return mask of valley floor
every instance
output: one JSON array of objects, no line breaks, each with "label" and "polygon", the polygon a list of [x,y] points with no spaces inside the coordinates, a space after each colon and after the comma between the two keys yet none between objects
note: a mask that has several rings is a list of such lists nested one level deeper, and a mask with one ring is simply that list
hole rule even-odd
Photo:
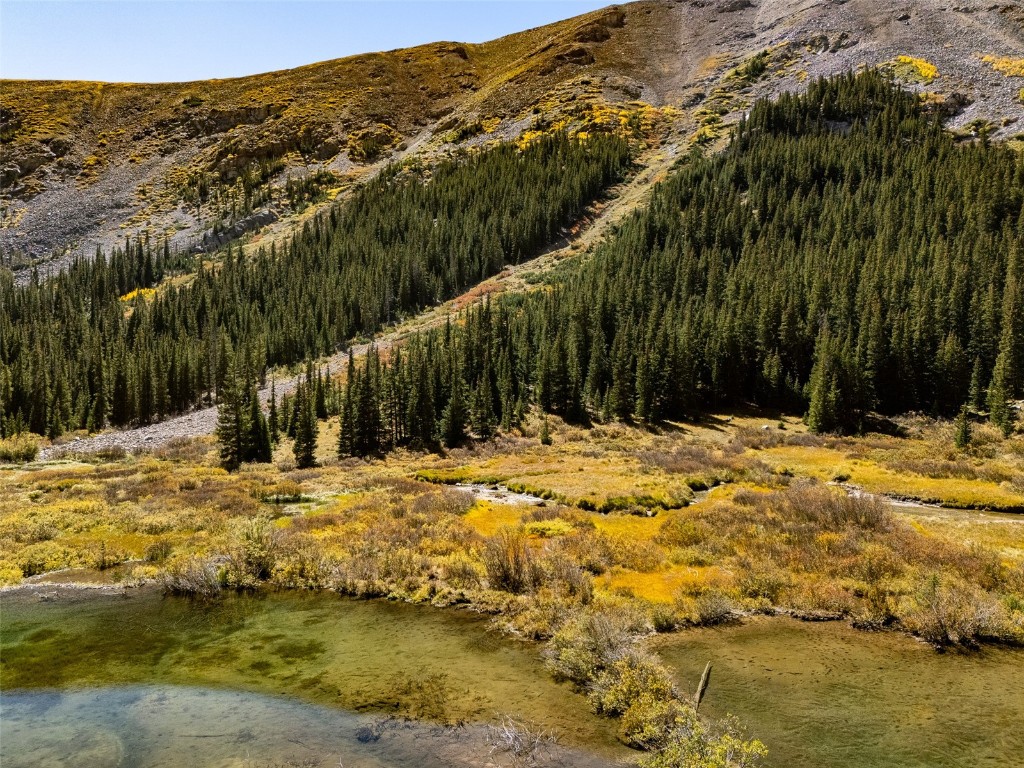
[{"label": "valley floor", "polygon": [[[512,629],[529,636],[546,637],[552,630],[551,606],[592,600],[635,603],[665,626],[707,623],[735,613],[781,610],[901,626],[939,643],[1024,637],[1024,481],[1024,439],[1002,440],[985,426],[975,427],[974,445],[965,452],[952,447],[952,425],[921,418],[905,420],[902,437],[841,438],[812,436],[796,418],[736,413],[652,431],[619,424],[579,427],[552,420],[552,445],[541,445],[536,419],[516,434],[438,455],[402,451],[376,461],[335,459],[336,422],[321,430],[317,469],[294,470],[288,441],[278,447],[273,465],[249,465],[235,475],[220,470],[212,438],[180,439],[147,452],[84,454],[3,469],[0,479],[0,574],[6,583],[65,578],[52,572],[78,568],[101,569],[127,581],[153,579],[213,562],[226,585],[323,587],[437,603],[470,602],[501,612]],[[963,625],[933,638],[924,595],[932,578],[964,614]],[[496,541],[523,548],[530,561],[509,585],[497,583]]]},{"label": "valley floor", "polygon": [[273,588],[312,590],[473,609],[511,636],[543,642],[549,671],[585,692],[596,712],[618,718],[617,737],[629,746],[656,750],[643,765],[673,766],[664,733],[690,733],[694,743],[741,745],[753,766],[761,744],[743,741],[728,720],[692,731],[665,730],[696,715],[677,683],[700,670],[672,673],[638,640],[649,634],[751,620],[756,614],[786,614],[806,620],[842,620],[862,629],[897,629],[937,645],[1024,644],[1024,440],[978,423],[967,450],[953,447],[953,425],[916,416],[891,425],[900,436],[826,437],[811,435],[797,418],[764,413],[733,413],[650,431],[619,423],[578,427],[548,416],[550,445],[541,440],[541,421],[533,414],[519,431],[437,455],[402,450],[377,460],[336,459],[337,419],[320,428],[316,468],[296,470],[289,440],[277,446],[272,464],[252,464],[231,475],[220,468],[213,437],[177,438],[151,450],[73,453],[0,469],[0,577],[7,602],[18,592],[49,592],[59,584],[120,588],[156,583],[167,592],[213,599],[225,591]]}]

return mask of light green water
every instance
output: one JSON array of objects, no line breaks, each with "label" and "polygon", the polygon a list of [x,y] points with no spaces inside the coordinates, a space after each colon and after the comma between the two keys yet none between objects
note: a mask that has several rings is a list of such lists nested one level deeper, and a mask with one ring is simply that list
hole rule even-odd
[{"label": "light green water", "polygon": [[[302,765],[394,767],[503,764],[505,758],[491,754],[483,725],[507,714],[557,731],[573,752],[557,756],[566,765],[598,767],[630,754],[614,742],[615,723],[592,714],[583,697],[550,680],[535,646],[516,643],[487,630],[487,620],[470,613],[378,601],[360,602],[326,594],[233,595],[211,604],[161,597],[152,591],[100,596],[66,593],[49,602],[30,592],[0,596],[0,763],[5,768],[75,764],[81,768],[193,765],[202,768]],[[861,633],[838,623],[814,624],[765,617],[737,625],[655,637],[650,644],[677,673],[682,690],[693,690],[706,660],[714,663],[711,686],[701,712],[716,718],[731,712],[770,748],[769,767],[1018,768],[1024,751],[1024,650],[990,649],[971,654],[941,654],[902,635]],[[384,714],[416,718],[417,724],[392,722],[377,741],[361,742],[356,735]],[[437,722],[460,724],[454,728],[437,728]]]},{"label": "light green water", "polygon": [[714,717],[732,713],[770,748],[768,766],[795,768],[829,766],[839,768],[1019,768],[1024,765],[1024,650],[988,649],[972,654],[941,654],[903,635],[861,632],[839,623],[806,623],[784,618],[762,618],[739,625],[690,631],[656,638],[652,646],[674,670],[683,690],[695,691],[704,663],[713,662],[711,685],[700,711]]},{"label": "light green water", "polygon": [[[495,750],[484,726],[445,727],[429,723],[381,719],[286,698],[243,692],[176,686],[115,686],[102,688],[0,694],[0,763],[6,768],[294,768],[476,768],[513,765],[512,755]],[[552,747],[544,749],[545,764],[610,768],[609,761],[578,751]]]},{"label": "light green water", "polygon": [[[109,708],[106,699],[140,684],[162,686],[164,696],[174,686],[278,695],[351,713],[382,713],[446,723],[489,723],[506,714],[559,732],[562,742],[608,758],[624,754],[614,739],[614,723],[593,714],[582,697],[549,678],[536,646],[513,642],[489,630],[485,619],[466,612],[376,601],[355,601],[328,594],[233,595],[209,604],[144,592],[121,596],[71,595],[46,603],[30,593],[0,597],[0,685],[7,694],[5,709],[30,706],[30,691],[94,691],[99,709]],[[82,701],[64,698],[54,716],[84,708]],[[7,768],[9,739],[4,739],[3,756]],[[101,730],[119,735],[117,725]]]}]

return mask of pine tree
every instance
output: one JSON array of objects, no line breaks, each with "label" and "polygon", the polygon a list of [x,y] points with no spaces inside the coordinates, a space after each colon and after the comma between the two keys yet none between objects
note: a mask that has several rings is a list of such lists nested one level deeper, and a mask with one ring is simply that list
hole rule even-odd
[{"label": "pine tree", "polygon": [[988,405],[990,421],[999,428],[1005,438],[1013,432],[1015,420],[1014,413],[1009,402],[1009,396],[1010,388],[1008,380],[1008,370],[1007,357],[1000,353],[988,392]]},{"label": "pine tree", "polygon": [[480,439],[488,439],[493,435],[496,421],[492,402],[492,395],[485,381],[481,380],[474,389],[472,398],[471,419],[472,429]]},{"label": "pine tree", "polygon": [[368,370],[352,384],[355,389],[354,400],[352,440],[352,453],[361,457],[380,453],[382,429],[379,398],[376,389],[376,378],[369,369],[370,361],[368,358]]},{"label": "pine tree", "polygon": [[955,429],[954,442],[957,448],[962,450],[971,444],[972,434],[969,410],[966,402],[961,408],[959,413],[955,422]]},{"label": "pine tree", "polygon": [[971,378],[969,394],[969,404],[976,410],[984,410],[986,401],[985,396],[986,390],[982,381],[982,365],[980,357],[976,357],[974,363]]},{"label": "pine tree", "polygon": [[339,417],[339,439],[337,451],[339,457],[343,458],[355,455],[354,442],[354,436],[355,406],[353,396],[354,373],[350,372],[344,390]]},{"label": "pine tree", "polygon": [[269,402],[268,423],[268,431],[271,442],[274,446],[279,442],[280,436],[280,430],[275,382],[273,379],[271,385],[271,390]]},{"label": "pine tree", "polygon": [[810,431],[818,434],[836,431],[840,425],[838,379],[839,379],[837,353],[834,342],[828,332],[827,328],[823,328],[816,346],[815,362],[809,381],[809,406],[806,416],[806,422]]},{"label": "pine tree", "polygon": [[272,447],[269,427],[260,407],[254,385],[248,394],[249,410],[247,421],[248,433],[245,443],[245,452],[244,461],[267,463],[272,460]]},{"label": "pine tree", "polygon": [[318,423],[315,416],[315,405],[312,394],[308,391],[306,382],[300,382],[297,389],[295,398],[296,406],[296,413],[295,436],[293,448],[297,468],[307,468],[315,466],[315,455],[318,432]]},{"label": "pine tree", "polygon": [[241,385],[233,362],[221,391],[216,432],[220,447],[221,465],[230,472],[237,470],[245,459],[246,443],[248,432],[247,415]]},{"label": "pine tree", "polygon": [[439,430],[441,434],[444,445],[449,448],[456,447],[464,441],[466,434],[466,412],[464,386],[460,376],[456,374],[451,389],[451,393],[444,409]]}]

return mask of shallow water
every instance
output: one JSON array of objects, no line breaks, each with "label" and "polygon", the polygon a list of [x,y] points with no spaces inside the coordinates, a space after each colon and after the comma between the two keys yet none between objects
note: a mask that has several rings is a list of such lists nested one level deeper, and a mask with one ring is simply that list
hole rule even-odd
[{"label": "shallow water", "polygon": [[706,661],[713,663],[710,687],[700,711],[717,718],[730,712],[769,747],[768,766],[885,768],[1018,768],[1024,764],[1024,650],[990,648],[972,654],[941,654],[905,636],[885,633],[863,633],[839,623],[806,623],[786,618],[762,618],[739,625],[689,631],[657,638],[651,645],[674,670],[683,690],[694,691]]},{"label": "shallow water", "polygon": [[[73,765],[77,768],[229,768],[342,766],[352,768],[420,767],[425,768],[465,767],[509,764],[511,757],[493,749],[484,726],[448,727],[361,715],[290,699],[240,692],[176,686],[127,686],[111,688],[0,694],[0,751],[4,768],[46,768]],[[576,752],[552,748],[545,753],[546,765],[601,766],[602,762]]]},{"label": "shallow water", "polygon": [[[489,723],[507,715],[557,731],[563,742],[607,758],[623,754],[614,741],[614,723],[591,713],[584,699],[548,677],[536,646],[513,642],[490,631],[484,618],[464,612],[376,601],[355,601],[328,594],[233,595],[211,604],[161,596],[151,591],[114,595],[69,595],[43,602],[37,593],[7,594],[0,598],[0,685],[4,690],[4,738],[0,741],[4,768],[30,745],[9,732],[10,714],[42,706],[57,726],[80,719],[73,713],[94,709],[95,732],[112,736],[95,749],[109,749],[115,735],[123,745],[134,743],[124,735],[132,731],[131,702],[161,697],[186,713],[203,706],[234,707],[231,715],[209,717],[226,735],[202,741],[203,749],[234,744],[244,728],[260,730],[259,717],[273,724],[277,707],[328,705],[318,717],[343,719],[361,711],[446,723]],[[151,744],[157,753],[182,746],[173,734],[189,729],[142,732],[140,744]],[[156,686],[157,694],[139,694],[139,685]],[[120,701],[131,704],[122,719]],[[419,765],[398,760],[389,765]],[[288,699],[250,694],[285,695]],[[190,694],[172,686],[187,686]]]}]

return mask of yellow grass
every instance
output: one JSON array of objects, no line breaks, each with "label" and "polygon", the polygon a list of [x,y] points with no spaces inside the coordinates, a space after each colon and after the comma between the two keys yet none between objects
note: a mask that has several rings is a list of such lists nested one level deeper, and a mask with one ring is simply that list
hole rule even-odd
[{"label": "yellow grass", "polygon": [[485,500],[478,500],[464,517],[465,522],[482,536],[493,536],[500,528],[508,526],[513,527],[519,524],[525,508],[519,506],[500,504],[495,504]]},{"label": "yellow grass", "polygon": [[[321,467],[296,471],[287,441],[276,448],[274,465],[251,465],[232,475],[217,467],[213,439],[99,463],[69,460],[33,463],[0,471],[0,583],[16,583],[26,576],[69,567],[100,567],[146,559],[125,571],[128,578],[149,578],[196,555],[230,563],[247,521],[268,517],[280,547],[270,581],[280,586],[325,587],[418,600],[473,602],[488,610],[504,611],[505,600],[487,587],[485,560],[489,540],[505,528],[522,529],[544,582],[522,600],[567,599],[558,564],[578,567],[601,599],[630,601],[678,622],[700,621],[716,604],[763,611],[775,604],[802,610],[878,616],[880,603],[901,611],[895,600],[911,600],[920,577],[935,569],[964,584],[992,578],[991,556],[1010,611],[1024,583],[1011,575],[1024,565],[1024,523],[1004,515],[935,509],[901,509],[884,525],[830,522],[828,498],[843,491],[802,490],[799,478],[842,479],[870,491],[938,499],[950,505],[1015,503],[1021,499],[1016,484],[1024,475],[1024,440],[999,441],[993,431],[979,425],[972,453],[952,449],[949,424],[909,419],[903,426],[912,437],[816,438],[794,420],[749,414],[717,417],[656,432],[614,424],[583,430],[550,417],[553,445],[541,446],[532,420],[521,434],[450,451],[446,457],[402,451],[371,461],[336,459],[337,421],[322,428],[317,453]],[[454,481],[502,482],[551,497],[545,506],[467,500],[466,493],[439,483]],[[696,474],[720,477],[724,483],[694,506],[672,509],[643,507],[638,498],[670,498]],[[603,514],[571,505],[627,498],[637,515],[619,511]],[[546,631],[533,609],[508,617],[530,635]],[[927,476],[917,471],[977,473],[977,477]]]},{"label": "yellow grass", "polygon": [[721,572],[717,567],[703,568],[677,566],[650,573],[638,573],[634,571],[616,568],[599,578],[598,585],[603,591],[614,594],[623,594],[657,603],[673,603],[681,595],[701,590],[709,583],[721,580]]},{"label": "yellow grass", "polygon": [[954,477],[930,477],[894,471],[866,458],[855,457],[842,451],[821,447],[795,446],[780,446],[750,452],[766,462],[777,471],[787,471],[795,474],[813,477],[826,482],[838,480],[850,483],[872,493],[903,497],[960,508],[990,508],[995,509],[1024,508],[1024,493],[1016,491],[1002,483]]}]

